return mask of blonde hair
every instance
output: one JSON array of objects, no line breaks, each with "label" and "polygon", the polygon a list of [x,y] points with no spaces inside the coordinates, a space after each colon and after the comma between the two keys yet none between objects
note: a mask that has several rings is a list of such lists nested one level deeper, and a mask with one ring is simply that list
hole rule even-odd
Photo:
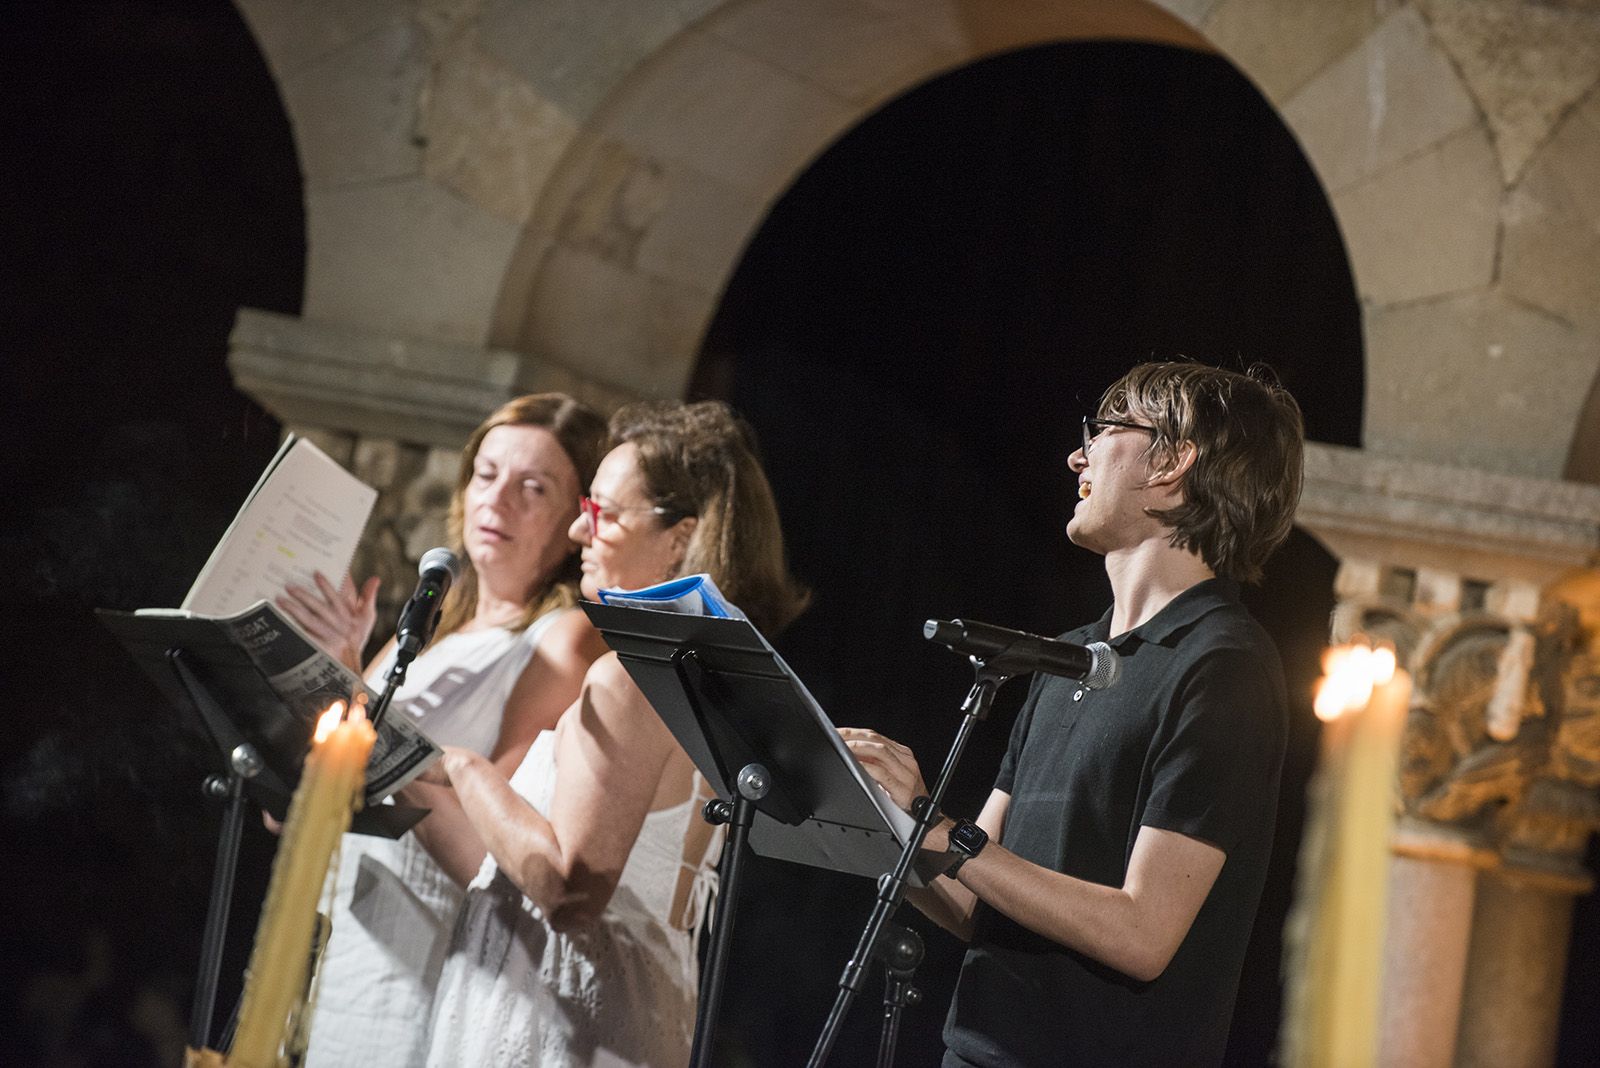
[{"label": "blonde hair", "polygon": [[[588,485],[608,446],[606,421],[594,410],[564,393],[542,393],[517,397],[498,408],[473,433],[463,450],[448,517],[448,535],[451,546],[463,563],[463,573],[444,601],[435,640],[464,626],[472,619],[477,607],[477,576],[466,554],[463,535],[465,523],[465,491],[473,475],[477,454],[487,433],[499,426],[532,426],[546,429],[554,436],[576,469],[580,492]],[[558,568],[532,596],[511,629],[522,630],[546,612],[577,603],[578,562],[575,554],[568,554]]]},{"label": "blonde hair", "polygon": [[615,413],[610,424],[615,444],[632,443],[637,451],[637,461],[653,503],[664,509],[661,520],[667,527],[690,515],[698,518],[678,574],[709,573],[725,595],[743,610],[760,630],[772,635],[792,621],[807,605],[810,595],[788,572],[776,502],[758,457],[753,431],[729,406],[716,400],[690,404],[643,402],[627,406]]},{"label": "blonde hair", "polygon": [[1171,545],[1197,553],[1215,574],[1245,582],[1260,582],[1264,562],[1291,531],[1302,484],[1303,425],[1299,406],[1267,367],[1257,364],[1243,374],[1190,362],[1156,362],[1136,366],[1106,392],[1098,408],[1099,417],[1147,423],[1155,430],[1149,453],[1157,463],[1175,463],[1180,445],[1189,441],[1196,449],[1195,462],[1182,481],[1183,503],[1174,508],[1149,512],[1172,528]]}]

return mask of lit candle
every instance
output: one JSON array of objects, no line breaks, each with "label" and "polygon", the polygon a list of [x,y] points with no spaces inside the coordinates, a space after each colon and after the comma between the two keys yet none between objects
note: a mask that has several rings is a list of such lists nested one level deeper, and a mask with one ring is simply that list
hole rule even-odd
[{"label": "lit candle", "polygon": [[293,1015],[304,997],[318,901],[333,853],[360,801],[365,769],[376,734],[359,709],[342,721],[343,703],[337,703],[320,717],[311,749],[292,800],[277,853],[246,980],[238,1028],[226,1064],[240,1068],[275,1068],[283,1062],[283,1047]]},{"label": "lit candle", "polygon": [[1314,852],[1302,857],[1298,910],[1304,908],[1302,974],[1297,975],[1287,1043],[1291,1062],[1310,1066],[1372,1064],[1376,1050],[1379,983],[1399,741],[1410,699],[1411,683],[1405,672],[1397,670],[1392,649],[1355,645],[1328,651],[1314,708],[1325,727],[1306,840]]}]

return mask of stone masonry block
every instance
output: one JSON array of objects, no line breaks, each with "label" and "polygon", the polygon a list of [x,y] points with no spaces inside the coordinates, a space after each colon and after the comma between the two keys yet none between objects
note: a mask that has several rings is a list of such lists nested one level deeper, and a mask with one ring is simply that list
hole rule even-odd
[{"label": "stone masonry block", "polygon": [[1368,320],[1368,370],[1364,444],[1377,453],[1536,477],[1557,478],[1562,474],[1576,420],[1600,361],[1600,339],[1591,331],[1578,330],[1490,291],[1372,311]]},{"label": "stone masonry block", "polygon": [[1434,44],[1418,12],[1406,6],[1388,17],[1359,46],[1333,63],[1284,103],[1283,115],[1300,140],[1327,190],[1335,193],[1454,134],[1478,120],[1478,112],[1446,55]]},{"label": "stone masonry block", "polygon": [[370,328],[377,324],[394,333],[479,344],[487,334],[505,266],[519,234],[516,225],[467,203],[423,178],[385,184],[308,192],[309,237],[306,317]]},{"label": "stone masonry block", "polygon": [[700,339],[715,305],[714,295],[620,268],[584,250],[553,248],[546,269],[556,281],[542,284],[530,311],[528,347],[534,357],[548,360],[640,396],[680,397],[692,371]]},{"label": "stone masonry block", "polygon": [[630,0],[488,0],[478,23],[481,45],[580,126],[627,75],[691,23],[719,5],[724,0],[675,0],[671,3]]},{"label": "stone masonry block", "polygon": [[397,440],[368,437],[363,437],[356,442],[350,471],[367,484],[376,488],[388,488],[395,484],[401,468],[402,445]]},{"label": "stone masonry block", "polygon": [[801,168],[859,117],[859,109],[825,93],[816,85],[749,56],[704,33],[689,30],[652,60],[653,78],[604,116],[599,133],[628,146],[643,157],[688,163],[723,182],[762,196],[787,185]]},{"label": "stone masonry block", "polygon": [[920,12],[890,13],[858,0],[760,0],[727,6],[705,21],[704,31],[744,53],[815,84],[830,95],[862,105],[874,104],[960,61],[963,53],[938,41],[938,33],[921,34],[918,27],[929,19]]},{"label": "stone masonry block", "polygon": [[526,222],[548,177],[574,137],[577,128],[558,106],[540,96],[534,88],[467,40],[447,49],[437,68],[422,110],[421,127],[425,140],[424,173],[499,218],[518,223]]},{"label": "stone masonry block", "polygon": [[343,467],[350,468],[356,439],[354,435],[317,427],[298,425],[291,428],[297,436],[306,439]]},{"label": "stone masonry block", "polygon": [[1565,112],[1600,81],[1600,8],[1592,3],[1531,3],[1526,0],[1418,0],[1437,41],[1449,53],[1487,119],[1494,137],[1505,182],[1513,182]]},{"label": "stone masonry block", "polygon": [[1378,21],[1378,6],[1371,0],[1224,0],[1212,8],[1201,29],[1212,42],[1260,86],[1269,100],[1283,101],[1336,58],[1345,54],[1362,40]]},{"label": "stone masonry block", "polygon": [[421,160],[417,109],[431,61],[424,42],[411,22],[393,22],[355,40],[279,82],[295,129],[295,137],[308,187],[319,188],[387,180],[418,173]]},{"label": "stone masonry block", "polygon": [[1493,277],[1502,188],[1493,150],[1482,126],[1473,126],[1334,196],[1333,202],[1362,299],[1378,306],[1414,300],[1488,285]]},{"label": "stone masonry block", "polygon": [[1456,611],[1460,606],[1462,594],[1462,579],[1460,575],[1446,570],[1424,567],[1417,570],[1417,587],[1414,603],[1420,607],[1440,611]]},{"label": "stone masonry block", "polygon": [[408,16],[405,7],[390,0],[233,0],[249,26],[276,77],[282,80],[301,68],[318,61],[387,24],[403,21]]},{"label": "stone masonry block", "polygon": [[1598,89],[1567,117],[1528,168],[1521,184],[1507,197],[1502,272],[1508,293],[1575,324],[1600,321],[1600,93]]},{"label": "stone masonry block", "polygon": [[640,270],[709,292],[720,292],[740,259],[745,245],[765,218],[768,203],[678,162],[665,165],[663,188],[664,207],[644,232],[637,252],[637,264]]},{"label": "stone masonry block", "polygon": [[1578,569],[1600,565],[1600,487],[1496,473],[1469,467],[1378,455],[1370,451],[1308,442],[1305,457],[1305,488],[1296,516],[1297,525],[1313,534],[1342,561],[1336,592],[1348,604],[1370,597],[1397,568],[1415,573],[1414,595],[1420,602],[1439,597],[1427,589],[1441,574],[1490,582],[1484,604],[1491,612],[1503,609],[1506,590],[1516,583],[1531,583],[1537,590]]},{"label": "stone masonry block", "polygon": [[1219,4],[1220,0],[1155,0],[1156,4],[1196,27],[1202,27],[1212,12]]}]

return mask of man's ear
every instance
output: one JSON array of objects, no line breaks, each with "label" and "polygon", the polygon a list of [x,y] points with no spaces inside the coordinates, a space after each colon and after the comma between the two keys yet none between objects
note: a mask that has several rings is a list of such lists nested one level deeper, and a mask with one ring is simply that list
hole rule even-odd
[{"label": "man's ear", "polygon": [[1185,440],[1177,444],[1170,462],[1161,468],[1152,470],[1145,485],[1167,487],[1176,489],[1195,464],[1198,453],[1196,445],[1191,441]]}]

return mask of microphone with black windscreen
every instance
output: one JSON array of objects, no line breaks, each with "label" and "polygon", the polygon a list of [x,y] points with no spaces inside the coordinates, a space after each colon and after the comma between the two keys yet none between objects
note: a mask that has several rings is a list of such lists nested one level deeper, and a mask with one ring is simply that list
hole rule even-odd
[{"label": "microphone with black windscreen", "polygon": [[1084,646],[979,622],[959,620],[927,620],[924,626],[924,638],[942,643],[954,651],[979,659],[990,669],[1011,674],[1038,672],[1080,680],[1089,689],[1102,690],[1113,686],[1121,675],[1120,657],[1107,643],[1097,641]]},{"label": "microphone with black windscreen", "polygon": [[403,609],[397,630],[397,657],[408,661],[416,656],[427,643],[437,624],[441,604],[452,585],[459,577],[461,564],[455,554],[447,548],[437,547],[425,552],[419,563],[419,581],[415,591]]}]

